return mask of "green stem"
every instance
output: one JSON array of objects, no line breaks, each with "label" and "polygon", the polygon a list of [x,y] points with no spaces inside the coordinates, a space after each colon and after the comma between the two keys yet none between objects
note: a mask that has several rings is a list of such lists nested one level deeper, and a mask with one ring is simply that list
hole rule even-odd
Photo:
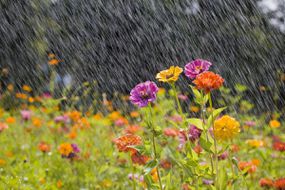
[{"label": "green stem", "polygon": [[[215,149],[214,153],[215,165],[216,169],[215,182],[215,186],[217,190],[219,190],[218,183],[218,178],[219,174],[218,176],[219,171],[218,164],[218,157],[217,146],[217,142],[215,136],[214,137],[214,149]],[[214,122],[213,109],[213,105],[211,95],[211,93],[209,93],[209,100],[211,112],[212,122],[212,126],[214,132]]]},{"label": "green stem", "polygon": [[[206,139],[208,143],[209,141],[208,131],[205,127],[205,107],[204,96],[203,91],[201,91],[202,97],[203,103],[202,101],[201,108],[201,113],[202,123],[202,127],[206,135]],[[214,168],[213,159],[211,155],[210,156],[211,167],[212,175],[214,175]]]},{"label": "green stem", "polygon": [[178,97],[176,88],[174,83],[171,84],[171,85],[173,89],[175,98],[176,100],[177,105],[179,113],[183,118],[184,121],[184,116],[180,102]]},{"label": "green stem", "polygon": [[54,94],[55,84],[56,70],[55,72],[54,68],[51,67],[51,71],[50,86],[50,91],[52,97]]},{"label": "green stem", "polygon": [[133,190],[136,190],[136,186],[135,175],[136,169],[134,163],[132,162],[131,155],[130,156],[130,160],[132,164],[133,172],[132,179],[133,177]]},{"label": "green stem", "polygon": [[[152,130],[152,141],[154,154],[154,158],[157,162],[158,161],[158,157],[157,152],[155,138],[155,130],[151,120],[152,120],[152,116],[151,105],[149,102],[148,106],[149,110],[149,116],[150,114],[149,121],[149,125],[151,126]],[[160,189],[163,190],[162,185],[160,174],[159,169],[159,165],[158,163],[157,169],[157,173],[159,181]]]}]

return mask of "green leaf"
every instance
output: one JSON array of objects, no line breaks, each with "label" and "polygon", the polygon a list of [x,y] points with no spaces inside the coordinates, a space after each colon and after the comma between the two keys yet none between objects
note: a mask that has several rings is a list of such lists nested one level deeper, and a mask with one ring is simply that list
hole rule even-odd
[{"label": "green leaf", "polygon": [[202,137],[201,137],[199,141],[202,148],[206,151],[210,153],[213,153],[212,149],[211,151],[212,143],[208,141]]},{"label": "green leaf", "polygon": [[144,175],[145,175],[149,174],[154,168],[158,166],[158,161],[156,160],[153,160],[149,161],[144,167],[144,171],[143,169]]},{"label": "green leaf", "polygon": [[210,128],[211,125],[214,120],[219,116],[221,112],[227,108],[228,107],[224,107],[216,109],[212,112],[214,113],[211,113],[207,121],[207,128]]},{"label": "green leaf", "polygon": [[240,84],[236,84],[235,86],[235,90],[241,93],[247,90],[249,88],[247,86]]},{"label": "green leaf", "polygon": [[198,128],[202,130],[203,130],[203,123],[201,119],[195,118],[189,118],[191,119],[187,119],[187,122],[190,124],[194,125]]}]

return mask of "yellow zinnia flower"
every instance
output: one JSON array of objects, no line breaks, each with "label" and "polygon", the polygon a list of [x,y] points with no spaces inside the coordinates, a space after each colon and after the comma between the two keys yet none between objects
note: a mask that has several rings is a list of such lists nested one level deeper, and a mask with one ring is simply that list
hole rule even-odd
[{"label": "yellow zinnia flower", "polygon": [[214,135],[217,140],[227,140],[231,139],[235,136],[240,132],[240,125],[238,121],[237,121],[233,118],[227,115],[224,115],[224,116],[218,119],[214,122],[214,130],[213,128]]},{"label": "yellow zinnia flower", "polygon": [[265,145],[264,141],[255,139],[249,139],[251,140],[247,140],[246,143],[252,147],[256,148],[261,147],[263,147]]},{"label": "yellow zinnia flower", "polygon": [[27,85],[23,85],[22,89],[27,92],[31,92],[32,90],[32,88],[31,87]]},{"label": "yellow zinnia flower", "polygon": [[271,120],[269,123],[270,127],[273,128],[279,128],[281,124],[278,120]]},{"label": "yellow zinnia flower", "polygon": [[160,72],[156,75],[156,79],[157,79],[162,82],[168,82],[170,83],[175,82],[177,81],[179,76],[183,71],[183,69],[177,66],[171,66],[169,69],[165,70],[164,70]]}]

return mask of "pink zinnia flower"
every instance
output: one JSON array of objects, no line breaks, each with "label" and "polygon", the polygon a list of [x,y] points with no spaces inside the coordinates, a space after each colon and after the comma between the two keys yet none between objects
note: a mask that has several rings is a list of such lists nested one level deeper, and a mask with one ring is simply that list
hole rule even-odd
[{"label": "pink zinnia flower", "polygon": [[148,105],[148,103],[153,102],[156,100],[156,95],[158,91],[158,87],[157,86],[154,82],[148,81],[146,81],[146,82],[138,84],[131,90],[130,94],[130,98],[129,98],[132,103],[132,104],[136,105],[140,107],[144,107]]},{"label": "pink zinnia flower", "polygon": [[9,128],[7,124],[3,123],[0,123],[0,132],[1,132],[5,129]]},{"label": "pink zinnia flower", "polygon": [[26,121],[30,119],[31,118],[32,112],[29,110],[22,110],[21,113],[22,119]]},{"label": "pink zinnia flower", "polygon": [[185,69],[184,72],[187,77],[191,79],[192,79],[196,78],[197,74],[198,76],[199,74],[209,70],[209,69],[212,64],[208,61],[200,59],[195,59],[197,60],[192,61],[186,65],[184,69]]}]

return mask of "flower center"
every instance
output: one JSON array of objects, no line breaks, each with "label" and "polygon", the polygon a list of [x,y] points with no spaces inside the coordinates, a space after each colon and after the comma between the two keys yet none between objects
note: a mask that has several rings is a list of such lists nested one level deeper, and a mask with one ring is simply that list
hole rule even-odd
[{"label": "flower center", "polygon": [[202,65],[198,66],[197,67],[196,65],[195,70],[198,71],[202,70]]},{"label": "flower center", "polygon": [[167,74],[166,77],[166,79],[169,79],[173,77],[174,75],[174,73],[170,73],[172,74]]},{"label": "flower center", "polygon": [[148,99],[149,96],[147,92],[146,91],[146,90],[142,91],[140,93],[141,98],[144,99]]}]

